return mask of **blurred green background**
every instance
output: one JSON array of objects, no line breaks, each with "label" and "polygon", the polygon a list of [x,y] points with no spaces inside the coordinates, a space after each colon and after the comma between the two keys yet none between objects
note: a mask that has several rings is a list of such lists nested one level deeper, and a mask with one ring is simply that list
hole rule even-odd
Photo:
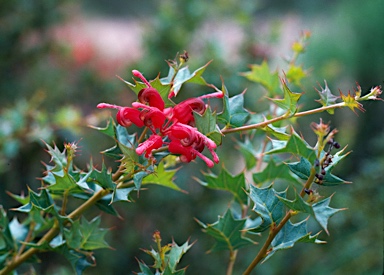
[{"label": "blurred green background", "polygon": [[[307,51],[298,61],[312,74],[306,84],[306,94],[302,103],[309,108],[316,106],[314,89],[325,80],[335,95],[339,88],[345,93],[354,88],[356,80],[366,92],[373,86],[384,84],[384,2],[380,0],[360,1],[355,0],[287,1],[215,0],[211,1],[163,0],[128,1],[86,0],[79,1],[39,0],[20,0],[16,1],[0,1],[0,136],[0,203],[7,209],[17,205],[6,194],[6,190],[16,193],[26,192],[28,186],[35,190],[40,184],[39,179],[44,168],[39,161],[49,162],[42,140],[62,146],[63,142],[80,141],[81,154],[77,159],[78,166],[83,167],[90,157],[100,166],[102,159],[99,152],[111,145],[108,139],[86,125],[104,125],[109,114],[95,110],[96,103],[103,102],[129,104],[133,99],[133,94],[115,75],[130,80],[132,68],[140,70],[149,78],[167,74],[167,65],[164,61],[175,57],[177,52],[188,51],[190,55],[190,67],[194,69],[213,59],[205,74],[206,81],[221,86],[220,75],[232,95],[248,87],[247,95],[261,93],[261,89],[237,74],[248,70],[248,65],[268,60],[273,68],[282,68],[291,45],[305,29],[312,32]],[[356,115],[349,110],[337,110],[334,116],[325,115],[307,117],[298,121],[297,130],[312,139],[308,124],[321,118],[339,129],[338,141],[343,145],[349,144],[353,152],[336,171],[341,177],[355,183],[336,188],[332,207],[349,209],[331,219],[329,227],[332,236],[320,235],[329,244],[321,246],[298,245],[289,251],[277,253],[272,259],[259,267],[259,274],[381,274],[383,270],[384,130],[384,105],[379,102],[367,102],[364,114]],[[193,217],[210,224],[226,211],[228,198],[225,194],[202,188],[192,177],[201,175],[202,165],[193,163],[182,168],[175,181],[190,194],[178,193],[155,186],[142,193],[135,203],[118,205],[123,221],[103,214],[104,226],[113,228],[107,238],[114,250],[96,251],[97,268],[90,268],[85,274],[131,274],[139,269],[135,257],[149,259],[140,249],[152,246],[152,232],[160,230],[164,241],[184,242],[190,237],[196,243],[183,259],[181,265],[190,265],[186,274],[224,274],[228,256],[225,252],[205,255],[213,240],[203,234]],[[54,254],[41,254],[42,263],[35,266],[37,274],[72,274],[71,270],[65,260]],[[240,251],[234,274],[241,274],[257,252],[254,247]],[[228,152],[232,140],[228,137],[220,153],[222,157]],[[246,107],[256,112],[259,107],[248,99]],[[96,210],[86,214],[92,217],[99,214]],[[232,173],[241,172],[240,167]]]}]

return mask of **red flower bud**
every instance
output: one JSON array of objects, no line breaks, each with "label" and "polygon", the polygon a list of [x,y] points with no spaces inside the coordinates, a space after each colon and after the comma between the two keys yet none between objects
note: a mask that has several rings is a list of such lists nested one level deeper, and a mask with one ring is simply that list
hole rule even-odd
[{"label": "red flower bud", "polygon": [[177,104],[173,109],[173,117],[174,117],[180,122],[184,124],[188,124],[190,125],[194,123],[193,111],[194,112],[198,112],[196,113],[202,114],[205,112],[206,108],[205,104],[202,99],[198,98],[190,98]]},{"label": "red flower bud", "polygon": [[149,127],[153,127],[152,126],[156,129],[158,129],[162,127],[166,119],[165,115],[160,111],[152,108],[153,109],[145,109],[140,112],[140,117],[143,121],[145,126]]},{"label": "red flower bud", "polygon": [[120,109],[119,110],[116,115],[117,122],[121,125],[125,127],[128,127],[132,125],[132,123],[139,127],[143,127],[144,125],[143,121],[140,118],[140,111],[136,109],[128,107],[124,107]]},{"label": "red flower bud", "polygon": [[139,145],[136,149],[136,153],[139,155],[142,155],[145,151],[145,157],[148,158],[151,154],[153,150],[160,148],[163,144],[162,137],[155,134],[152,134],[148,139],[141,143]]},{"label": "red flower bud", "polygon": [[165,105],[164,102],[159,93],[155,88],[149,87],[150,88],[145,88],[143,89],[139,92],[138,97],[139,101],[144,104],[149,104],[149,106],[155,107],[162,111],[163,111]]},{"label": "red flower bud", "polygon": [[173,125],[167,133],[168,137],[172,140],[178,139],[183,146],[190,146],[194,143],[196,139],[196,135],[194,130],[190,128],[186,127],[182,124],[178,123],[174,125]]},{"label": "red flower bud", "polygon": [[193,154],[193,148],[190,146],[184,146],[181,144],[179,140],[174,140],[172,141],[171,141],[168,147],[169,152],[174,153],[172,154],[177,154],[181,155],[179,159],[183,162],[189,162],[195,159],[197,155]]}]

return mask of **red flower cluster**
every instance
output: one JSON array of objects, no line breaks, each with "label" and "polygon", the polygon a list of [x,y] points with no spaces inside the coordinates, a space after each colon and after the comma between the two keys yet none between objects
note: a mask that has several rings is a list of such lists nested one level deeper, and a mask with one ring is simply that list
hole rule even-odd
[{"label": "red flower cluster", "polygon": [[[193,112],[203,114],[207,107],[203,100],[205,98],[221,98],[225,95],[221,92],[217,92],[194,98],[187,99],[172,107],[166,108],[164,101],[158,91],[154,88],[150,84],[138,70],[132,70],[133,75],[141,79],[146,87],[139,92],[138,97],[138,102],[132,103],[132,107],[124,107],[103,103],[97,105],[98,108],[112,108],[118,110],[116,117],[119,124],[125,127],[128,127],[133,124],[139,127],[148,127],[152,133],[147,140],[139,144],[135,152],[140,155],[144,153],[147,158],[152,157],[152,151],[157,149],[167,144],[170,153],[180,155],[180,160],[184,162],[189,162],[193,160],[198,156],[210,167],[219,162],[219,158],[215,152],[216,145],[213,141],[197,130],[194,119]],[[202,154],[204,147],[208,149],[213,157],[213,161]]]}]

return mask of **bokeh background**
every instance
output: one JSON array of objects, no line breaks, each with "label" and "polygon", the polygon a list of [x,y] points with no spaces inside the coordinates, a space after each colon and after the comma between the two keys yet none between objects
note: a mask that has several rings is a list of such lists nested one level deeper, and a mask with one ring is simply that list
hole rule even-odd
[{"label": "bokeh background", "polygon": [[[298,61],[312,74],[305,84],[306,95],[302,105],[314,108],[315,88],[325,80],[333,92],[353,90],[356,80],[366,92],[373,86],[382,85],[384,78],[384,2],[380,0],[361,1],[355,0],[284,1],[250,0],[214,0],[210,1],[164,0],[120,1],[100,0],[63,1],[55,0],[0,1],[0,202],[6,209],[16,206],[5,190],[15,193],[26,192],[28,186],[34,189],[38,188],[43,167],[40,161],[49,162],[42,140],[62,146],[63,142],[80,141],[81,154],[77,159],[77,165],[84,168],[91,156],[96,164],[101,164],[102,158],[99,153],[111,145],[111,141],[86,125],[104,125],[109,115],[95,109],[98,102],[130,104],[134,95],[115,75],[131,80],[131,69],[142,70],[149,79],[168,72],[165,60],[174,58],[178,52],[188,51],[190,55],[190,67],[194,69],[213,59],[205,74],[206,81],[220,86],[221,75],[230,93],[235,94],[248,87],[247,94],[260,92],[262,88],[249,82],[237,73],[248,71],[248,65],[268,60],[273,68],[281,68],[292,44],[305,29],[312,33],[306,53]],[[384,105],[380,102],[367,102],[365,114],[356,115],[349,110],[338,110],[334,116],[323,114],[298,120],[297,130],[310,137],[309,124],[322,118],[340,130],[338,141],[343,145],[349,144],[354,153],[337,168],[337,175],[355,183],[336,188],[332,206],[337,208],[348,207],[347,211],[339,212],[329,223],[330,236],[321,235],[329,244],[320,246],[299,244],[289,251],[278,253],[258,269],[260,274],[381,274],[383,270],[384,128]],[[164,241],[184,242],[190,237],[195,244],[182,260],[181,266],[189,265],[187,274],[224,274],[227,262],[227,252],[204,255],[212,244],[212,239],[202,233],[193,216],[207,223],[213,223],[227,208],[228,197],[223,193],[204,189],[191,177],[201,175],[202,165],[193,163],[179,170],[176,182],[190,194],[179,193],[154,186],[142,193],[135,203],[117,205],[123,220],[103,214],[104,226],[113,228],[106,238],[115,250],[101,250],[96,252],[97,268],[90,268],[85,274],[128,274],[139,270],[135,257],[150,260],[140,248],[149,248],[152,244],[152,232],[160,229]],[[58,255],[46,253],[40,256],[43,262],[35,266],[37,274],[73,274],[69,264]],[[257,252],[254,247],[240,251],[234,274],[241,274]],[[246,107],[254,111],[258,110],[257,102],[248,99]],[[225,146],[218,154],[224,156],[235,148]],[[238,174],[242,168],[234,165],[231,171]],[[90,211],[86,216],[93,217],[100,213]]]}]

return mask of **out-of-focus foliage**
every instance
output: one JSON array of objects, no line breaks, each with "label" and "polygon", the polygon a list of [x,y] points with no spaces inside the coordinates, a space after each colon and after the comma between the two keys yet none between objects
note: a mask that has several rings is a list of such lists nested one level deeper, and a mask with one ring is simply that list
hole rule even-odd
[{"label": "out-of-focus foliage", "polygon": [[[341,86],[344,91],[352,88],[350,84],[357,80],[365,90],[383,81],[384,38],[381,34],[383,1],[375,0],[363,5],[360,1],[320,1],[313,3],[304,0],[291,2],[281,1],[240,1],[247,6],[234,5],[233,1],[195,2],[194,1],[146,1],[146,11],[137,15],[142,7],[128,9],[118,8],[120,17],[138,17],[146,30],[143,59],[137,63],[137,68],[154,75],[161,71],[165,73],[164,58],[173,58],[176,52],[190,50],[192,63],[213,58],[214,61],[207,72],[207,80],[221,81],[210,74],[213,70],[223,75],[229,91],[236,91],[241,87],[249,86],[246,103],[258,107],[257,95],[249,96],[256,86],[241,83],[244,79],[231,75],[235,71],[246,71],[246,64],[257,63],[264,58],[271,60],[282,57],[272,55],[265,51],[280,41],[279,37],[289,37],[287,42],[293,42],[298,33],[286,34],[279,32],[284,24],[279,21],[289,14],[296,16],[300,28],[310,29],[313,33],[305,58],[315,81],[322,83],[325,78],[332,84],[331,91]],[[71,116],[79,111],[89,113],[100,100],[116,99],[118,81],[114,80],[114,84],[107,83],[93,70],[92,66],[76,68],[71,61],[70,50],[51,41],[48,34],[51,26],[63,21],[68,12],[62,5],[65,1],[1,1],[0,8],[1,73],[0,90],[2,120],[0,124],[8,130],[0,133],[2,164],[7,165],[15,157],[8,169],[19,172],[19,177],[10,179],[8,175],[0,175],[4,182],[14,183],[9,189],[16,192],[23,185],[36,185],[35,177],[41,166],[31,165],[42,159],[40,147],[29,143],[48,133],[52,133],[70,141],[77,138],[61,127],[40,128],[40,122],[49,121],[63,103],[76,104],[75,112],[68,109]],[[308,253],[305,246],[296,246],[288,253],[278,253],[265,265],[261,266],[260,272],[264,274],[278,274],[283,266],[286,273],[307,274],[315,270],[320,274],[370,273],[374,274],[382,272],[382,212],[384,190],[380,181],[383,177],[383,128],[377,118],[383,117],[383,107],[378,104],[368,109],[364,115],[353,120],[357,123],[344,123],[349,118],[355,115],[348,110],[332,123],[340,130],[341,139],[353,147],[353,154],[338,171],[344,179],[355,182],[349,187],[339,187],[333,202],[335,206],[348,205],[349,209],[331,221],[331,225],[341,227],[340,231],[331,233],[330,245],[313,249]],[[225,195],[218,191],[204,189],[190,180],[190,172],[185,170],[177,175],[181,188],[189,191],[189,196],[174,192],[163,192],[160,186],[149,192],[142,192],[138,201],[121,214],[125,222],[118,223],[109,240],[116,251],[102,251],[96,252],[99,259],[98,268],[104,272],[113,270],[117,275],[137,265],[133,257],[141,252],[137,247],[150,247],[151,241],[148,237],[158,228],[168,243],[173,235],[177,243],[182,243],[187,234],[198,241],[185,256],[185,262],[198,262],[199,266],[191,266],[197,273],[216,273],[225,254],[211,254],[207,261],[200,256],[213,245],[203,234],[199,233],[195,222],[188,218],[203,213],[199,218],[208,222],[217,217],[217,209],[225,209]],[[239,22],[250,43],[244,43],[237,58],[229,58],[225,53],[225,44],[216,43],[217,27],[224,21]],[[27,102],[37,93],[44,93],[47,100],[32,112],[35,130],[27,134],[34,139],[21,139],[15,130],[27,120],[21,117],[29,108],[20,106],[37,106]],[[41,274],[57,272],[56,261],[42,263]],[[114,1],[96,1],[100,8],[98,15],[108,6],[113,14]],[[177,218],[180,227],[170,229],[165,217]],[[84,152],[95,145],[85,138],[80,142]],[[257,36],[266,24],[272,26],[267,33]],[[1,188],[0,197],[1,203],[5,202],[5,188]],[[225,33],[226,41],[236,40],[233,35]],[[232,147],[233,143],[229,141],[223,143],[223,148]],[[202,167],[191,163],[190,170],[198,170]],[[210,43],[203,43],[201,37],[211,37]],[[308,126],[309,121],[302,120],[302,131]],[[212,197],[224,198],[212,205]],[[235,163],[238,159],[234,156],[226,156]],[[238,270],[244,270],[244,265],[240,261]],[[26,149],[19,152],[19,144]],[[329,117],[324,115],[324,121],[329,121]],[[174,208],[175,203],[184,206]],[[274,43],[263,44],[265,40]],[[251,261],[244,256],[244,262]],[[22,163],[18,167],[12,163]]]}]

